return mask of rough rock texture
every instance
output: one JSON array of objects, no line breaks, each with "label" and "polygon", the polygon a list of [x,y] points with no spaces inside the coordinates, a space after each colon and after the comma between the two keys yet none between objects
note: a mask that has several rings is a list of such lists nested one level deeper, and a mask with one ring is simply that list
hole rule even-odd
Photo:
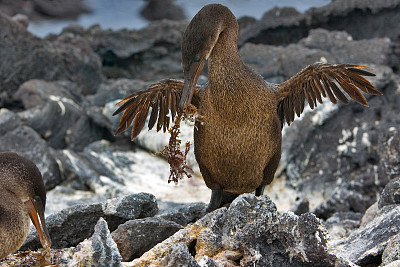
[{"label": "rough rock texture", "polygon": [[[400,206],[396,205],[389,205],[391,206],[386,206],[379,210],[373,220],[353,231],[346,237],[336,242],[329,242],[329,251],[334,254],[361,266],[368,266],[368,264],[378,264],[382,262],[382,256],[386,246],[388,249],[387,253],[394,257],[394,256],[387,246],[392,239],[397,236],[400,230]],[[388,257],[386,263],[392,262]]]},{"label": "rough rock texture", "polygon": [[[134,260],[130,266],[141,266],[145,265],[160,266],[170,266],[184,255],[184,264],[195,266],[193,258],[198,262],[203,261],[205,256],[208,263],[214,261],[216,265],[233,266],[251,266],[256,265],[261,266],[334,266],[339,259],[327,252],[324,228],[313,214],[309,213],[297,216],[290,212],[282,214],[278,213],[274,204],[267,196],[257,197],[250,194],[244,194],[234,200],[228,209],[222,208],[206,215],[195,223],[183,229],[145,253],[141,258]],[[194,257],[189,257],[189,251]]]},{"label": "rough rock texture", "polygon": [[[48,82],[41,80],[31,80],[21,85],[13,98],[21,102],[26,110],[18,114],[25,123],[36,131],[47,140],[48,145],[56,149],[60,149],[69,148],[75,151],[81,151],[91,142],[105,138],[112,139],[112,135],[107,128],[103,127],[104,123],[97,123],[96,119],[91,117],[89,105],[83,96],[79,92],[79,87],[75,84],[68,82]],[[99,120],[107,120],[99,111]]]},{"label": "rough rock texture", "polygon": [[54,152],[40,136],[31,128],[22,124],[18,116],[12,112],[6,109],[0,109],[0,131],[1,135],[0,142],[0,151],[12,151],[33,161],[40,170],[44,180],[45,186],[47,190],[51,189],[62,182],[62,177],[61,177],[58,164],[56,160],[52,155]]},{"label": "rough rock texture", "polygon": [[189,179],[185,179],[176,186],[167,183],[169,172],[169,167],[167,162],[163,159],[136,148],[132,147],[132,143],[128,141],[113,143],[104,140],[95,142],[86,147],[82,152],[75,153],[69,150],[63,150],[56,154],[57,158],[62,164],[62,172],[66,179],[65,186],[69,186],[75,190],[89,190],[94,193],[109,198],[132,193],[136,193],[145,191],[149,193],[156,194],[162,199],[166,201],[179,201],[181,197],[188,201],[193,202],[209,198],[209,192],[203,181],[195,177]]},{"label": "rough rock texture", "polygon": [[329,30],[344,30],[351,34],[355,39],[368,39],[376,37],[389,37],[393,39],[399,38],[400,4],[400,0],[365,1],[363,0],[334,0],[330,4],[317,8],[313,8],[302,14],[291,8],[275,8],[265,13],[261,20],[255,23],[243,31],[240,37],[240,44],[247,42],[277,45],[282,45],[296,42],[308,35],[311,29],[322,28]]},{"label": "rough rock texture", "polygon": [[49,36],[47,40],[54,40],[54,38],[63,38],[63,36],[71,36],[79,40],[83,39],[90,44],[91,48],[100,56],[103,67],[103,72],[107,78],[113,78],[123,77],[128,78],[139,78],[145,81],[173,76],[178,77],[182,77],[180,44],[182,34],[188,22],[161,21],[155,22],[140,30],[121,30],[117,31],[107,30],[103,30],[97,26],[86,29],[79,26],[71,26],[64,29],[60,37],[53,36]]},{"label": "rough rock texture", "polygon": [[[113,231],[121,224],[131,219],[142,218],[153,216],[157,213],[158,209],[154,196],[144,193],[140,194],[128,195],[120,198],[112,199],[102,203],[98,203],[87,205],[77,205],[71,208],[65,209],[46,218],[46,223],[52,242],[52,248],[63,248],[75,246],[86,238],[89,238],[93,233],[95,225],[101,216],[107,221],[109,229]],[[38,235],[35,229],[31,228],[26,241],[21,249],[36,249],[40,247]]]},{"label": "rough rock texture", "polygon": [[393,179],[389,181],[389,183],[385,186],[384,190],[383,190],[378,203],[378,207],[381,208],[388,205],[396,204],[400,204],[400,177],[396,178],[398,179]]},{"label": "rough rock texture", "polygon": [[397,264],[400,263],[400,234],[397,234],[391,239],[385,248],[382,255],[382,265],[385,266],[393,262],[396,262],[397,260]]},{"label": "rough rock texture", "polygon": [[56,264],[61,267],[66,266],[91,266],[95,267],[108,266],[121,266],[121,260],[122,258],[119,252],[116,244],[112,238],[106,221],[102,218],[99,218],[94,228],[94,232],[92,236],[82,242],[75,248],[63,250],[63,253],[56,258]]},{"label": "rough rock texture", "polygon": [[334,236],[335,238],[346,237],[347,237],[352,230],[356,229],[360,226],[360,222],[362,218],[362,214],[361,213],[349,212],[335,212],[329,219],[324,222],[324,224],[330,236]]},{"label": "rough rock texture", "polygon": [[0,44],[0,56],[2,59],[0,70],[0,91],[7,93],[2,101],[6,103],[10,101],[11,97],[16,89],[24,82],[30,79],[59,80],[67,80],[75,82],[81,87],[84,93],[93,93],[101,82],[102,78],[100,61],[98,56],[94,53],[83,39],[76,39],[73,43],[65,36],[51,42],[37,38],[16,22],[12,21],[9,17],[0,12],[0,38],[2,41]]},{"label": "rough rock texture", "polygon": [[201,218],[204,213],[206,206],[204,203],[183,204],[165,203],[159,203],[159,214],[152,218],[148,218],[132,220],[120,225],[111,235],[117,244],[123,258],[123,261],[130,261],[141,256],[142,254],[150,249],[190,223],[192,223]]},{"label": "rough rock texture", "polygon": [[[380,174],[379,172],[380,177],[387,177],[390,179],[394,179],[400,177],[400,150],[398,149],[400,146],[400,131],[398,125],[393,124],[393,127],[390,127],[383,137],[384,138],[378,147],[379,153],[384,155],[380,165]],[[394,116],[393,120],[397,121],[398,117]]]},{"label": "rough rock texture", "polygon": [[391,44],[388,38],[380,38],[365,40],[354,41],[351,36],[345,32],[329,31],[322,29],[311,30],[309,35],[296,44],[291,44],[286,47],[247,43],[239,50],[243,60],[263,76],[266,80],[279,83],[284,81],[291,77],[303,68],[308,65],[318,61],[333,63],[351,63],[355,64],[360,63],[366,64],[383,65],[387,64],[389,55],[391,51],[390,46]]},{"label": "rough rock texture", "polygon": [[91,105],[102,107],[108,103],[116,100],[117,99],[122,99],[133,93],[146,89],[150,84],[141,80],[130,79],[126,79],[120,78],[122,79],[110,79],[101,84],[97,90],[96,94],[87,96],[87,99]]},{"label": "rough rock texture", "polygon": [[141,256],[141,255],[179,230],[183,228],[182,226],[176,223],[159,218],[147,218],[143,219],[131,220],[121,225],[111,234],[116,243],[124,261],[130,261]]},{"label": "rough rock texture", "polygon": [[158,202],[160,211],[157,217],[170,221],[172,221],[183,226],[185,226],[190,223],[194,222],[203,216],[206,207],[206,203],[196,203],[184,204],[169,202],[170,203],[162,202]]}]

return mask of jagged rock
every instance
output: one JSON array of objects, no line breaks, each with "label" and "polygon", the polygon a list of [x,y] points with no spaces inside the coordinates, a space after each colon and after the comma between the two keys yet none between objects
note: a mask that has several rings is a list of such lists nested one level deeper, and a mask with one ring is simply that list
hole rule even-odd
[{"label": "jagged rock", "polygon": [[239,37],[239,45],[246,43],[244,42],[259,43],[277,45],[293,43],[308,35],[307,34],[307,27],[300,27],[305,25],[308,18],[305,14],[299,13],[296,9],[289,7],[282,7],[284,8],[275,7],[264,14],[262,18],[251,26],[244,29]]},{"label": "jagged rock", "polygon": [[[46,223],[48,231],[52,241],[52,248],[64,248],[76,245],[93,234],[95,225],[101,216],[107,221],[109,229],[113,231],[121,224],[129,220],[154,216],[158,210],[155,198],[151,195],[146,193],[134,194],[114,199],[107,200],[106,202],[85,205],[85,204],[78,205],[65,209],[46,218]],[[40,244],[38,234],[32,227],[21,250],[40,248]]]},{"label": "jagged rock", "polygon": [[[65,177],[70,187],[77,190],[88,190],[95,193],[99,193],[108,198],[116,197],[124,192],[128,195],[129,191],[123,191],[125,184],[125,180],[123,180],[122,176],[113,171],[115,164],[122,164],[126,163],[135,164],[129,157],[134,153],[132,152],[127,152],[124,154],[120,151],[121,155],[114,155],[114,153],[118,152],[118,148],[105,141],[98,141],[87,146],[83,152],[78,153],[68,150],[57,151],[55,155],[61,164],[62,173]],[[129,148],[129,144],[127,144],[127,149]],[[109,161],[109,165],[105,166]]]},{"label": "jagged rock", "polygon": [[[123,100],[122,99],[132,94],[146,89],[150,84],[141,80],[133,79],[126,79],[123,78],[119,79],[110,79],[101,84],[95,94],[87,96],[87,100],[91,103],[90,104],[103,107],[108,103],[119,99]],[[114,111],[118,108],[114,107]]]},{"label": "jagged rock", "polygon": [[400,21],[400,0],[394,0],[370,1],[356,0],[334,0],[330,4],[317,8],[312,8],[306,12],[313,17],[312,25],[313,28],[320,27],[330,30],[344,30],[351,34],[356,39],[367,39],[377,37],[389,37],[393,39],[399,38],[396,33],[400,31],[398,22]]},{"label": "jagged rock", "polygon": [[51,42],[37,38],[30,33],[18,23],[14,21],[9,17],[0,12],[0,38],[2,41],[0,44],[0,56],[2,59],[2,66],[0,69],[0,90],[7,93],[7,101],[5,103],[11,102],[11,98],[15,90],[24,82],[31,79],[58,80],[67,80],[75,82],[81,87],[84,93],[93,93],[102,80],[101,65],[99,58],[90,48],[86,42],[82,39],[78,42],[72,43],[66,40],[59,39]]},{"label": "jagged rock", "polygon": [[355,64],[359,63],[366,64],[382,65],[387,64],[391,50],[391,44],[388,38],[381,38],[354,41],[351,36],[345,32],[329,31],[322,29],[311,30],[309,35],[295,44],[291,44],[286,47],[247,43],[239,50],[244,62],[259,72],[266,80],[279,83],[290,78],[306,66],[315,62],[322,61],[330,63],[350,63]]},{"label": "jagged rock", "polygon": [[[381,161],[380,168],[379,178],[381,179],[385,178],[394,179],[400,177],[400,149],[399,151],[400,143],[400,139],[399,120],[397,116],[394,116],[393,120],[392,125],[384,135],[384,137],[378,148],[379,153],[383,155],[383,160]],[[394,105],[397,103],[394,99]]]},{"label": "jagged rock", "polygon": [[366,266],[369,264],[381,263],[381,261],[384,249],[388,245],[392,238],[399,234],[400,228],[400,205],[391,205],[390,206],[386,206],[379,210],[374,219],[357,229],[353,231],[345,238],[335,242],[328,243],[329,251],[340,257],[362,266]]},{"label": "jagged rock", "polygon": [[22,124],[18,116],[13,112],[7,109],[3,108],[4,109],[0,109],[0,136],[2,136],[6,134],[8,132],[13,130]]},{"label": "jagged rock", "polygon": [[[346,188],[343,184],[341,187],[336,187],[335,190],[329,198],[325,203],[321,203],[314,211],[315,215],[321,218],[326,219],[328,218],[337,212],[341,212],[352,211],[360,213],[364,212],[369,206],[373,203],[372,200],[376,200],[373,196],[365,197],[364,192],[366,189],[362,188],[367,185],[361,182],[357,182],[357,184],[350,185],[346,184]],[[375,187],[374,190],[378,190]],[[373,197],[373,199],[370,198]]]},{"label": "jagged rock", "polygon": [[330,31],[323,29],[316,29],[310,31],[309,35],[304,39],[300,40],[298,44],[303,45],[310,49],[316,49],[328,52],[333,58],[333,62],[327,61],[330,63],[371,63],[375,65],[386,65],[389,61],[389,55],[391,52],[391,42],[389,38],[371,38],[367,40],[353,40],[353,36],[344,31]]},{"label": "jagged rock", "polygon": [[[68,82],[61,81],[55,82],[49,82],[41,80],[33,80],[23,83],[13,97],[21,102],[26,110],[18,114],[26,124],[36,130],[39,134],[45,138],[50,146],[56,149],[70,148],[77,151],[81,151],[85,147],[93,141],[105,138],[112,139],[111,134],[107,129],[96,123],[88,115],[88,104],[82,95],[79,94],[79,87],[75,84]],[[99,115],[105,121],[106,119],[99,111]]]},{"label": "jagged rock", "polygon": [[122,258],[115,243],[112,238],[106,221],[102,218],[100,218],[95,225],[93,234],[90,238],[83,241],[75,248],[64,250],[62,256],[58,255],[56,262],[58,266],[62,267],[67,266],[91,266],[95,267],[108,266],[121,266],[121,260]]},{"label": "jagged rock", "polygon": [[195,260],[192,256],[186,244],[182,242],[181,243],[173,244],[169,249],[165,257],[160,261],[161,265],[159,266],[167,266],[169,267],[178,266],[199,267],[198,263]]},{"label": "jagged rock", "polygon": [[158,217],[170,221],[172,221],[183,226],[185,226],[190,223],[194,222],[203,216],[206,207],[206,203],[188,203],[188,204],[169,202],[158,202],[160,211]]},{"label": "jagged rock", "polygon": [[296,44],[289,45],[288,47],[280,47],[257,44],[247,43],[239,50],[244,62],[261,74],[267,81],[277,83],[283,82],[309,64],[322,61],[324,58],[331,63],[333,59],[328,52],[315,49],[309,49],[303,46]]},{"label": "jagged rock", "polygon": [[112,237],[116,243],[124,261],[130,261],[141,256],[145,252],[172,235],[184,227],[176,223],[159,218],[146,218],[144,219],[130,220],[119,226],[116,230],[112,232]]},{"label": "jagged rock", "polygon": [[334,239],[340,238],[347,237],[351,231],[358,228],[360,224],[361,218],[362,220],[362,215],[361,213],[349,212],[335,212],[329,219],[324,222],[324,224],[326,227],[331,238],[336,238]]},{"label": "jagged rock", "polygon": [[14,152],[31,160],[34,162],[41,172],[46,189],[50,190],[63,181],[59,171],[58,164],[53,156],[54,151],[49,147],[47,145],[45,141],[31,128],[22,124],[17,115],[4,109],[1,109],[0,114],[0,133],[2,133],[0,140],[0,151],[7,151]]},{"label": "jagged rock", "polygon": [[379,209],[378,208],[378,202],[376,202],[370,206],[365,212],[360,222],[360,226],[362,226],[374,219],[375,216]]},{"label": "jagged rock", "polygon": [[382,193],[378,202],[378,206],[379,208],[383,208],[385,206],[395,204],[400,204],[400,175],[397,179],[393,179],[389,181],[389,182],[385,187]]},{"label": "jagged rock", "polygon": [[86,29],[79,26],[70,26],[64,29],[59,38],[54,35],[47,38],[49,40],[60,38],[64,35],[72,35],[86,40],[91,46],[93,50],[101,57],[103,66],[103,73],[109,78],[139,78],[146,81],[152,81],[162,79],[168,77],[173,77],[177,78],[182,77],[181,56],[180,47],[181,37],[188,22],[161,21],[155,22],[140,30],[120,30],[116,31],[108,30],[103,30],[96,26]]},{"label": "jagged rock", "polygon": [[181,7],[175,5],[172,3],[176,0],[147,0],[148,4],[141,10],[141,15],[148,20],[152,21],[157,20],[167,19],[172,20],[184,20],[186,17]]},{"label": "jagged rock", "polygon": [[[185,255],[185,261],[197,266],[198,262],[209,262],[211,258],[217,265],[230,264],[241,265],[278,266],[333,266],[338,259],[333,255],[328,253],[325,246],[326,242],[323,228],[316,217],[310,213],[299,216],[289,213],[279,214],[273,202],[266,196],[256,197],[251,194],[244,194],[235,199],[228,209],[222,208],[206,215],[196,222],[179,231],[174,235],[147,252],[140,258],[133,261],[127,266],[141,266],[147,264],[163,266],[175,261],[181,255]],[[187,260],[190,251],[197,263]],[[172,254],[177,245],[179,249],[177,253]],[[210,258],[205,260],[204,256]]]},{"label": "jagged rock", "polygon": [[397,234],[392,238],[386,246],[383,252],[382,257],[382,266],[387,266],[392,263],[397,261],[397,264],[400,263],[400,234]]},{"label": "jagged rock", "polygon": [[[60,164],[60,170],[65,180],[62,187],[58,187],[54,193],[55,199],[49,198],[49,206],[54,206],[58,209],[67,207],[81,201],[84,203],[92,203],[106,199],[144,191],[155,195],[159,199],[166,201],[192,202],[199,201],[208,202],[210,194],[208,189],[202,180],[195,176],[189,179],[185,178],[176,185],[168,184],[169,170],[169,166],[166,160],[134,147],[133,143],[127,139],[112,143],[104,140],[95,142],[89,145],[81,152],[76,152],[67,149],[55,151],[54,156]],[[76,193],[76,197],[72,196]]]},{"label": "jagged rock", "polygon": [[251,26],[242,31],[239,41],[240,46],[246,42],[279,45],[285,45],[290,43],[294,43],[307,36],[312,29],[321,28],[329,30],[335,30],[346,31],[356,39],[369,39],[377,37],[389,37],[396,40],[398,37],[400,17],[400,0],[371,1],[355,0],[336,0],[325,6],[310,9],[304,14],[298,13],[294,8],[275,8],[265,13],[261,20],[257,21]]}]

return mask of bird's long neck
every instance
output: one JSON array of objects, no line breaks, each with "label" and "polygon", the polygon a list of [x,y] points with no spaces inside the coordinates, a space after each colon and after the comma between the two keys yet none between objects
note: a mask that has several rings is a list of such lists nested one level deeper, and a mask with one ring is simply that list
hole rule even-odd
[{"label": "bird's long neck", "polygon": [[222,31],[210,55],[208,62],[208,77],[210,85],[218,85],[217,87],[222,89],[233,82],[238,78],[242,76],[244,71],[245,71],[245,67],[240,57],[237,46],[237,33],[233,30],[229,30]]}]

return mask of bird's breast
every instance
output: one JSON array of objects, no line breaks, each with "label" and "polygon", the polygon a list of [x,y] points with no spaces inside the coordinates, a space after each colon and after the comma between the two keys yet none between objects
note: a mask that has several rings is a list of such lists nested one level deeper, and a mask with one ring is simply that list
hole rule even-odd
[{"label": "bird's breast", "polygon": [[27,211],[24,204],[16,199],[12,198],[4,197],[10,195],[6,194],[3,194],[0,198],[1,205],[0,206],[0,259],[20,248],[25,240],[26,236],[27,236],[30,224],[30,219]]},{"label": "bird's breast", "polygon": [[219,183],[224,189],[232,192],[241,193],[253,191],[257,186],[261,184],[263,177],[263,169],[276,150],[277,146],[280,146],[281,139],[280,126],[273,100],[264,95],[259,95],[258,98],[244,96],[233,99],[226,97],[223,99],[213,99],[210,97],[206,101],[202,101],[199,111],[203,118],[201,122],[196,122],[195,135],[195,154],[200,166],[204,166],[211,177],[204,177],[206,184],[211,179],[213,183]]}]

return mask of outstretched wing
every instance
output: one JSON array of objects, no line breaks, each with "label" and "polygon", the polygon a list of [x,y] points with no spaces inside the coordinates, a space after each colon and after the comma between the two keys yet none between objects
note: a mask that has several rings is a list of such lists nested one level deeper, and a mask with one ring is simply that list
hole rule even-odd
[{"label": "outstretched wing", "polygon": [[357,65],[345,64],[332,64],[316,63],[308,66],[291,78],[278,86],[277,94],[278,104],[278,114],[282,122],[286,121],[289,125],[294,119],[296,113],[299,117],[304,109],[306,99],[311,109],[317,106],[317,101],[322,104],[322,97],[328,96],[331,102],[337,104],[337,99],[346,104],[349,102],[342,90],[348,94],[351,98],[360,104],[368,106],[367,101],[360,91],[374,95],[382,95],[367,79],[362,76],[374,76],[376,75],[363,69],[371,67]]},{"label": "outstretched wing", "polygon": [[[163,129],[164,133],[168,129],[170,121],[169,113],[174,121],[175,116],[178,112],[179,103],[184,85],[183,81],[172,79],[165,79],[151,85],[143,91],[132,94],[116,104],[121,106],[113,113],[113,116],[122,112],[124,112],[120,120],[119,126],[115,134],[119,134],[128,128],[133,123],[131,136],[131,140],[134,140],[144,127],[149,110],[151,107],[151,113],[148,124],[149,130],[152,129],[157,121],[156,131]],[[196,94],[197,90],[193,93]]]}]

